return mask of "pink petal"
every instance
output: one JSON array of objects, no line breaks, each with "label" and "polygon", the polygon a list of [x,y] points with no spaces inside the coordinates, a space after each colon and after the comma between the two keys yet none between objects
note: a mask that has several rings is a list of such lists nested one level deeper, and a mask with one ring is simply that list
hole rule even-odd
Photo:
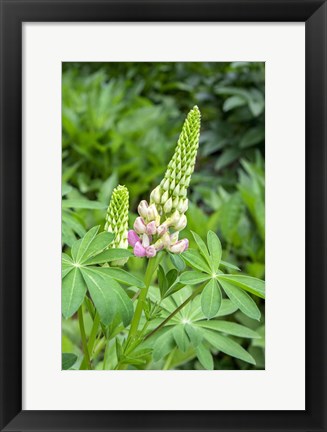
[{"label": "pink petal", "polygon": [[134,247],[136,243],[140,241],[140,239],[136,232],[133,230],[129,230],[128,233],[128,242],[130,246]]},{"label": "pink petal", "polygon": [[144,247],[142,246],[141,242],[138,241],[135,245],[134,248],[134,255],[138,257],[142,257],[146,256],[146,251]]}]

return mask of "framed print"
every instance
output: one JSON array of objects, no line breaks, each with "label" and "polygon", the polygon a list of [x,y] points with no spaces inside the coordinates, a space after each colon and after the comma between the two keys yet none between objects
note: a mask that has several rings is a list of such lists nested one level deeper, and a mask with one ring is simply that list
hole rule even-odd
[{"label": "framed print", "polygon": [[1,51],[1,201],[1,430],[235,430],[326,430],[325,282],[326,6],[324,1],[187,2],[98,1],[1,1],[2,34]]}]

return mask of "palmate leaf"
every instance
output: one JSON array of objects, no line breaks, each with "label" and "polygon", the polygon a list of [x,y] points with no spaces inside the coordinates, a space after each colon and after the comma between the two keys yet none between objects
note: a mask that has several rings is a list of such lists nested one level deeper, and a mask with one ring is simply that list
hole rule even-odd
[{"label": "palmate leaf", "polygon": [[84,267],[81,271],[86,283],[95,306],[100,316],[102,323],[106,325],[111,323],[116,314],[119,314],[125,326],[129,324],[133,315],[133,305],[131,300],[116,280],[115,280],[105,271],[110,269],[91,267]]},{"label": "palmate leaf", "polygon": [[143,281],[130,273],[120,268],[116,267],[89,267],[99,272],[109,276],[113,279],[114,279],[118,282],[129,286],[135,286],[139,288],[144,288],[145,286]]},{"label": "palmate leaf", "polygon": [[87,289],[86,285],[81,273],[80,269],[77,267],[73,267],[71,271],[63,278],[62,283],[62,314],[66,319],[72,316],[78,309],[83,302]]},{"label": "palmate leaf", "polygon": [[236,274],[236,275],[219,274],[217,277],[219,281],[225,281],[232,285],[233,285],[249,292],[261,298],[265,298],[265,282],[259,279],[245,275],[240,275]]},{"label": "palmate leaf", "polygon": [[212,271],[217,271],[219,267],[221,259],[222,251],[222,249],[220,241],[218,237],[213,231],[209,231],[207,235],[207,243],[210,255],[210,259],[211,267]]},{"label": "palmate leaf", "polygon": [[183,324],[180,324],[173,327],[173,335],[178,348],[183,352],[186,352],[189,346],[190,341],[186,332]]},{"label": "palmate leaf", "polygon": [[231,284],[225,280],[221,279],[220,278],[219,282],[222,287],[229,298],[242,312],[251,318],[258,320],[260,320],[261,314],[259,309],[253,299],[244,291],[240,288]]},{"label": "palmate leaf", "polygon": [[111,280],[107,277],[99,273],[93,271],[87,268],[83,268],[82,273],[84,279],[90,294],[93,302],[100,317],[102,323],[106,325],[110,324],[114,317],[117,310],[117,303],[116,296],[110,285],[112,282],[117,283],[117,282]]},{"label": "palmate leaf", "polygon": [[153,359],[154,361],[158,361],[162,358],[164,357],[174,348],[175,344],[173,334],[171,330],[168,330],[155,341],[153,348]]},{"label": "palmate leaf", "polygon": [[211,270],[208,264],[204,258],[195,250],[190,249],[181,254],[181,255],[184,260],[188,264],[193,268],[205,272],[209,274],[211,274]]},{"label": "palmate leaf", "polygon": [[97,255],[86,260],[84,264],[87,265],[102,264],[130,257],[134,255],[128,250],[126,249],[112,248],[114,249],[109,249],[102,252]]},{"label": "palmate leaf", "polygon": [[259,339],[262,337],[258,333],[242,325],[233,322],[220,320],[206,320],[204,321],[197,321],[195,324],[200,327],[210,329],[235,336],[245,338]]},{"label": "palmate leaf", "polygon": [[183,273],[182,273],[179,279],[179,281],[183,284],[188,285],[192,285],[201,283],[209,279],[211,277],[207,274],[196,271],[187,271]]},{"label": "palmate leaf", "polygon": [[222,298],[220,288],[216,280],[212,278],[207,284],[202,292],[201,297],[201,306],[203,314],[209,319],[214,317],[218,313],[221,303]]},{"label": "palmate leaf", "polygon": [[240,345],[233,340],[229,338],[211,330],[202,329],[203,335],[206,340],[215,348],[220,351],[231,356],[242,360],[251,364],[256,364],[252,356]]},{"label": "palmate leaf", "polygon": [[214,368],[214,364],[212,355],[209,349],[207,348],[202,344],[201,344],[196,348],[196,352],[198,359],[203,367],[208,370],[213,370]]}]

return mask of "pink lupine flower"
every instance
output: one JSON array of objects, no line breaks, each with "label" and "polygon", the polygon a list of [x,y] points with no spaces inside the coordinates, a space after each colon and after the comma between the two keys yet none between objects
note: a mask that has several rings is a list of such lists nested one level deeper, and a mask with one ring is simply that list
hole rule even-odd
[{"label": "pink lupine flower", "polygon": [[163,224],[161,225],[157,228],[157,232],[159,236],[161,236],[166,233],[168,229],[167,226],[168,225]]},{"label": "pink lupine flower", "polygon": [[156,254],[156,250],[154,246],[153,245],[146,247],[146,256],[149,258],[151,258],[155,256]]},{"label": "pink lupine flower", "polygon": [[135,244],[134,249],[134,255],[138,257],[142,257],[146,256],[146,250],[142,245],[140,241],[139,241]]},{"label": "pink lupine flower", "polygon": [[148,234],[143,234],[142,239],[142,245],[145,249],[146,248],[150,245],[152,239],[151,236],[146,235]]},{"label": "pink lupine flower", "polygon": [[157,232],[155,221],[151,221],[151,222],[147,224],[146,228],[146,232],[148,235],[152,235],[156,234],[156,230]]},{"label": "pink lupine flower", "polygon": [[187,239],[183,239],[170,246],[169,250],[174,253],[181,253],[185,251],[188,247],[188,243],[189,243]]},{"label": "pink lupine flower", "polygon": [[136,243],[140,241],[140,239],[136,232],[133,230],[129,230],[128,233],[128,242],[131,247],[134,247]]},{"label": "pink lupine flower", "polygon": [[134,228],[137,234],[142,234],[146,232],[146,225],[142,217],[137,217],[134,223]]}]

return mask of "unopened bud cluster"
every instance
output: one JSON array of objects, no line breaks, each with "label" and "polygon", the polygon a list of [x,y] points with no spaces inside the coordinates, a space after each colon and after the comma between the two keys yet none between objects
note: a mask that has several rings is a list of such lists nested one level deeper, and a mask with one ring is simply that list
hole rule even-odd
[{"label": "unopened bud cluster", "polygon": [[[109,246],[109,248],[122,248],[126,249],[128,246],[127,234],[128,232],[128,222],[129,200],[129,194],[128,189],[124,186],[119,185],[113,190],[106,216],[105,230],[114,233],[115,237],[113,241]],[[117,265],[124,265],[127,259],[123,259],[112,262],[112,264]]]},{"label": "unopened bud cluster", "polygon": [[141,257],[146,256],[150,258],[156,255],[159,250],[166,249],[174,253],[181,253],[187,249],[188,245],[188,239],[179,240],[179,232],[185,228],[187,224],[187,220],[185,213],[188,208],[187,190],[194,168],[199,141],[200,123],[200,111],[196,105],[189,113],[184,123],[173,157],[169,163],[164,177],[159,186],[154,189],[150,195],[150,206],[145,200],[141,202],[138,208],[139,215],[134,224],[134,230],[129,231],[128,236],[128,242],[134,249],[134,255]]}]

